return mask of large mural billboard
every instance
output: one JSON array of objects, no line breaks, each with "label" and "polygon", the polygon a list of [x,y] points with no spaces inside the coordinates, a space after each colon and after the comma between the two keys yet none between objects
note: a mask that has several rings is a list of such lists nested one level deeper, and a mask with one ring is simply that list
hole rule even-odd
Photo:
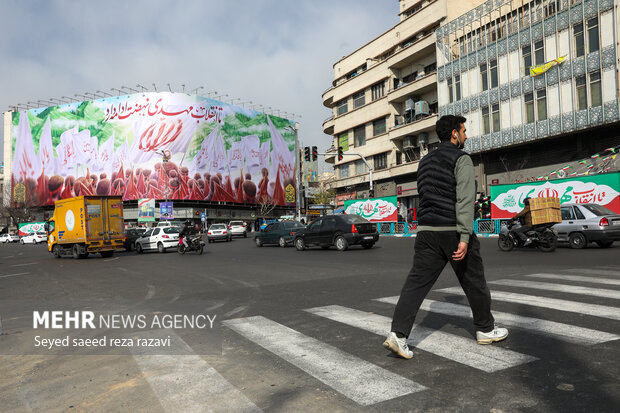
[{"label": "large mural billboard", "polygon": [[294,202],[295,197],[286,196],[295,189],[294,123],[288,120],[202,97],[180,93],[142,93],[12,113],[11,204],[34,206],[52,205],[55,200],[82,195],[121,195],[124,200],[136,200],[144,198],[241,203],[271,203],[284,206]]}]

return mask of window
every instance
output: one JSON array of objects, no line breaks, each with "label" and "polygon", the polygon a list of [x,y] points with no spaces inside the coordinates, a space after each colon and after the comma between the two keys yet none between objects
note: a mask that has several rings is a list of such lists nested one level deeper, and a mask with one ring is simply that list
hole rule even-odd
[{"label": "window", "polygon": [[498,76],[497,61],[496,59],[489,61],[490,73],[490,77],[491,83],[490,88],[494,88],[498,87]]},{"label": "window", "polygon": [[546,94],[546,90],[540,90],[536,92],[537,94],[537,112],[538,118],[537,120],[539,121],[547,119],[547,109]]},{"label": "window", "polygon": [[160,228],[155,228],[152,233],[152,237],[153,236],[159,235],[160,231]]},{"label": "window", "polygon": [[457,101],[461,100],[461,84],[460,75],[455,75],[455,95],[456,93],[455,100]]},{"label": "window", "polygon": [[436,63],[434,62],[424,67],[424,71],[425,75],[427,75],[431,73],[436,71]]},{"label": "window", "polygon": [[573,26],[574,37],[575,41],[575,53],[576,57],[584,56],[585,52],[585,46],[583,29],[583,25],[584,24],[580,23]]},{"label": "window", "polygon": [[373,157],[374,163],[374,169],[377,170],[383,169],[387,168],[387,153],[383,153],[381,154],[376,155]]},{"label": "window", "polygon": [[495,104],[493,105],[492,106],[492,116],[493,132],[499,132],[501,127],[500,126],[500,121],[499,104]]},{"label": "window", "polygon": [[561,216],[562,220],[570,220],[575,219],[574,213],[572,207],[562,207],[561,210]]},{"label": "window", "polygon": [[522,53],[525,71],[524,75],[529,77],[530,73],[530,68],[532,65],[531,46],[527,45],[529,46],[524,46],[522,49]]},{"label": "window", "polygon": [[337,114],[340,115],[341,115],[347,112],[348,110],[348,103],[347,99],[345,99],[337,103]]},{"label": "window", "polygon": [[365,145],[366,133],[366,129],[365,124],[354,129],[354,146],[357,147]]},{"label": "window", "polygon": [[365,94],[364,90],[353,95],[353,102],[354,108],[358,108],[364,105],[365,103]]},{"label": "window", "polygon": [[386,118],[380,118],[382,119],[375,120],[373,123],[373,136],[375,136],[386,132]]},{"label": "window", "polygon": [[575,206],[574,208],[575,214],[577,219],[585,219],[585,217],[579,208]]},{"label": "window", "polygon": [[481,66],[480,64],[481,79],[482,91],[486,91],[488,88],[488,77],[487,66],[486,64],[482,64]]},{"label": "window", "polygon": [[534,100],[533,93],[527,93],[524,98],[525,102],[525,107],[526,123],[532,123],[535,121]]},{"label": "window", "polygon": [[544,43],[541,39],[541,41],[539,41],[534,44],[535,52],[534,51],[535,59],[535,65],[545,64],[544,55]]},{"label": "window", "polygon": [[344,178],[349,177],[349,164],[344,164],[346,165],[342,165],[339,167],[340,173],[340,178]]},{"label": "window", "polygon": [[447,82],[449,97],[449,103],[453,103],[454,99],[453,86],[453,79],[448,77]]},{"label": "window", "polygon": [[384,96],[385,92],[385,82],[383,81],[381,82],[376,84],[371,87],[372,95],[372,99],[373,101],[378,99]]},{"label": "window", "polygon": [[596,17],[587,21],[588,39],[588,52],[590,53],[600,50],[599,40],[598,17]]},{"label": "window", "polygon": [[402,164],[402,152],[397,151],[396,154],[396,165],[398,165]]},{"label": "window", "polygon": [[584,76],[580,76],[576,78],[575,83],[576,81],[576,88],[577,96],[578,110],[583,110],[587,109],[587,98],[586,79],[585,74]]},{"label": "window", "polygon": [[482,113],[483,125],[483,134],[489,134],[490,132],[489,113],[489,109],[488,107],[485,107],[481,108]]},{"label": "window", "polygon": [[364,174],[367,172],[367,168],[365,164],[362,160],[359,160],[355,162],[355,174],[357,175]]},{"label": "window", "polygon": [[590,74],[590,85],[591,107],[601,106],[602,102],[601,89],[601,78],[600,71],[595,71]]}]

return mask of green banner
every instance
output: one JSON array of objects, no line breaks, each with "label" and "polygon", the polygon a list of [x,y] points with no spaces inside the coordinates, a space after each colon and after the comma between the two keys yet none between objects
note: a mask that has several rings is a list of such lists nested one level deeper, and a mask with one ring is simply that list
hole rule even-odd
[{"label": "green banner", "polygon": [[348,133],[344,133],[344,134],[339,135],[338,140],[338,144],[343,150],[345,152],[349,150],[349,140]]}]

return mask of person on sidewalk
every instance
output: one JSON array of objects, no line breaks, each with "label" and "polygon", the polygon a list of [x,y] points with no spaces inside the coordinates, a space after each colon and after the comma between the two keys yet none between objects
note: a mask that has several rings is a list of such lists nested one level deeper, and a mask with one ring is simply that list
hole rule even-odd
[{"label": "person on sidewalk", "polygon": [[476,192],[473,163],[469,155],[462,150],[467,138],[465,124],[466,120],[463,116],[445,115],[436,122],[436,131],[440,141],[438,148],[425,156],[419,163],[417,179],[420,202],[418,212],[418,230],[415,242],[413,265],[407,277],[395,309],[390,332],[383,344],[385,348],[406,359],[413,358],[413,353],[407,345],[407,339],[412,329],[416,315],[424,299],[433,286],[446,264],[450,263],[466,295],[472,311],[478,344],[488,344],[505,339],[509,330],[495,326],[491,310],[491,295],[485,279],[482,259],[480,253],[480,243],[473,232],[474,204]]}]

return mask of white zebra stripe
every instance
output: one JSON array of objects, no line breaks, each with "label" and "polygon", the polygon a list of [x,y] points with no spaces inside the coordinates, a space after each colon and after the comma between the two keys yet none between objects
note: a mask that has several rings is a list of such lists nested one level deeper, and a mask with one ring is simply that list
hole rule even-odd
[{"label": "white zebra stripe", "polygon": [[[205,411],[226,413],[230,412],[257,413],[262,411],[224,378],[202,358],[196,354],[184,355],[142,355],[136,350],[133,355],[144,376],[166,412],[192,412]],[[163,335],[161,330],[143,332],[131,335],[131,337],[147,338],[160,338],[164,336],[171,336],[171,343],[184,353],[193,353],[190,347],[177,335],[171,330],[167,330]]]},{"label": "white zebra stripe", "polygon": [[[592,345],[615,340],[620,339],[618,335],[582,327],[530,317],[526,317],[504,312],[493,311],[493,316],[498,324],[513,326],[525,329],[529,332],[550,336],[563,341],[586,345]],[[472,314],[469,306],[431,300],[424,300],[420,308],[425,311],[437,313],[464,318],[471,318]],[[399,296],[376,299],[378,301],[396,305]]]},{"label": "white zebra stripe", "polygon": [[427,389],[421,385],[310,337],[261,316],[247,318],[227,320],[222,323],[228,327],[307,373],[354,401],[361,405],[366,406]]},{"label": "white zebra stripe", "polygon": [[[474,339],[462,337],[418,325],[414,325],[407,343],[412,346],[437,355],[486,372],[495,372],[537,360],[536,357],[522,354],[499,347],[478,345]],[[335,321],[365,330],[378,335],[386,335],[390,330],[391,321],[388,317],[339,306],[334,305],[304,310],[314,314]]]},{"label": "white zebra stripe", "polygon": [[525,274],[525,276],[530,277],[567,281],[583,282],[587,282],[600,284],[615,285],[620,285],[620,279],[614,279],[594,277],[587,276],[571,275],[560,274],[540,273],[534,274]]},{"label": "white zebra stripe", "polygon": [[620,271],[614,270],[602,269],[598,269],[594,268],[592,269],[568,269],[562,270],[562,272],[566,272],[584,274],[599,275],[603,275],[620,276]]},{"label": "white zebra stripe", "polygon": [[507,279],[503,280],[490,281],[489,284],[537,289],[574,294],[586,295],[605,298],[620,299],[620,290],[616,290],[602,289],[570,285],[551,283],[539,282],[527,280],[516,280]]},{"label": "white zebra stripe", "polygon": [[[522,294],[493,290],[491,293],[492,300],[502,301],[563,311],[616,320],[620,320],[620,313],[619,309],[615,307],[565,300],[552,298]],[[464,296],[463,290],[459,287],[451,287],[433,291],[444,293],[453,294]]]}]

